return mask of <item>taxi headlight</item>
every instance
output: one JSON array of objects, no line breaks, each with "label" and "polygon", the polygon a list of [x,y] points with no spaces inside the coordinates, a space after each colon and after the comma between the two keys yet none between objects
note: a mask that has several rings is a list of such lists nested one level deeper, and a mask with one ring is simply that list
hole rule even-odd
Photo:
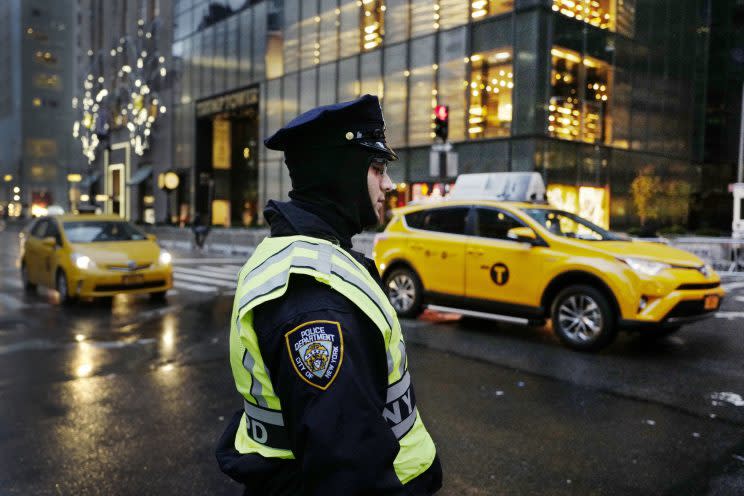
[{"label": "taxi headlight", "polygon": [[670,268],[671,266],[665,263],[646,259],[629,257],[620,258],[618,259],[628,265],[634,271],[639,274],[651,276],[656,275],[662,271]]},{"label": "taxi headlight", "polygon": [[165,250],[161,250],[159,257],[159,264],[162,265],[168,265],[171,263],[172,259],[172,255],[168,252]]},{"label": "taxi headlight", "polygon": [[89,257],[85,255],[73,254],[72,257],[73,262],[78,269],[85,270],[91,269],[96,267],[95,262]]}]

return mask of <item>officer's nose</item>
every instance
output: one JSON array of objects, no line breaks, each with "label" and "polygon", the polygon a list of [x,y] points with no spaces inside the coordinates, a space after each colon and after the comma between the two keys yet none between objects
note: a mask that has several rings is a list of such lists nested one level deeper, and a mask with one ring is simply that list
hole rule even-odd
[{"label": "officer's nose", "polygon": [[393,184],[391,179],[386,170],[385,172],[382,179],[382,187],[383,191],[388,192],[392,191],[394,188],[394,184]]}]

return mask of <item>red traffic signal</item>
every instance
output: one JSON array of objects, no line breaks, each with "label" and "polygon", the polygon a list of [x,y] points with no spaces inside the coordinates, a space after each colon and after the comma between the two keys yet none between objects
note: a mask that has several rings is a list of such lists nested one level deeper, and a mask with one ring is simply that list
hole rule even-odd
[{"label": "red traffic signal", "polygon": [[448,106],[444,105],[436,105],[434,111],[434,130],[435,136],[446,142],[448,135],[448,117],[449,111]]},{"label": "red traffic signal", "polygon": [[447,121],[448,119],[448,107],[444,105],[437,105],[435,108],[435,114],[438,120]]}]

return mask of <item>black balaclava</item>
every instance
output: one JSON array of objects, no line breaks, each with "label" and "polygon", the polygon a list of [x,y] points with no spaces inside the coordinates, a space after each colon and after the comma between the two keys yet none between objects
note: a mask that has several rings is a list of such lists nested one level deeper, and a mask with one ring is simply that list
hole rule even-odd
[{"label": "black balaclava", "polygon": [[288,195],[298,206],[316,215],[326,222],[343,238],[341,242],[350,242],[351,237],[365,228],[376,224],[378,220],[369,196],[367,184],[367,176],[370,159],[379,154],[359,146],[349,145],[320,150],[297,149],[289,150],[285,153],[285,162],[290,172],[292,188]]},{"label": "black balaclava", "polygon": [[351,237],[366,227],[375,225],[378,220],[369,197],[367,178],[370,159],[376,156],[384,157],[389,160],[397,160],[397,155],[386,143],[384,134],[385,124],[378,96],[364,95],[355,100],[314,108],[296,117],[264,141],[267,148],[284,152],[292,184],[289,195],[293,203],[323,220],[341,237],[341,244],[350,244]]}]

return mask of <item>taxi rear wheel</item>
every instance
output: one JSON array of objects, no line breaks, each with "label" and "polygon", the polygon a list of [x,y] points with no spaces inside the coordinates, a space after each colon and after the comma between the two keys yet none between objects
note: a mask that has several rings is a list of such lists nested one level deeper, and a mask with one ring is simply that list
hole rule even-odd
[{"label": "taxi rear wheel", "polygon": [[421,313],[422,303],[422,286],[419,278],[414,271],[406,267],[402,267],[391,270],[385,277],[384,288],[386,293],[391,304],[399,316],[406,317],[416,317]]},{"label": "taxi rear wheel", "polygon": [[71,303],[74,301],[74,297],[70,294],[68,281],[64,271],[60,270],[57,272],[55,288],[59,296],[59,300],[61,304],[66,305]]},{"label": "taxi rear wheel", "polygon": [[30,281],[27,267],[25,261],[21,267],[21,274],[22,284],[25,291],[30,292],[34,292],[38,286]]},{"label": "taxi rear wheel", "polygon": [[560,340],[570,348],[581,351],[596,351],[610,344],[616,336],[617,330],[615,313],[608,300],[603,293],[593,287],[584,285],[576,285],[565,288],[557,295],[553,303],[551,313],[553,329]]}]

